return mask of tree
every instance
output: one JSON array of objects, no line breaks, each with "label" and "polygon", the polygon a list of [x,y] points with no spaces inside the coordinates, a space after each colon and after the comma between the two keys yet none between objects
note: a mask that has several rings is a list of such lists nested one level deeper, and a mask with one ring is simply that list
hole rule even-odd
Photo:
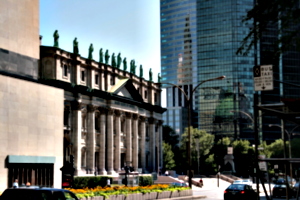
[{"label": "tree", "polygon": [[169,144],[173,147],[178,146],[179,142],[179,136],[171,127],[167,125],[163,125],[163,141]]},{"label": "tree", "polygon": [[[241,45],[236,54],[247,54],[254,45],[256,40],[255,39],[255,34],[257,39],[261,39],[264,33],[266,33],[272,27],[278,28],[278,34],[277,41],[273,42],[276,50],[278,51],[274,53],[284,52],[292,48],[299,51],[300,49],[300,36],[299,32],[300,16],[300,10],[299,6],[294,6],[299,4],[299,0],[257,0],[256,4],[253,8],[247,12],[247,14],[243,20],[244,23],[248,24],[250,30],[247,36],[243,40]],[[254,26],[254,21],[257,21],[256,26]]]},{"label": "tree", "polygon": [[[214,135],[210,134],[203,130],[200,130],[196,128],[190,127],[191,135],[191,156],[192,166],[196,171],[196,166],[198,166],[198,152],[199,150],[200,158],[205,155],[204,159],[205,161],[205,157],[209,156],[210,151],[214,144]],[[188,128],[186,128],[184,133],[181,138],[180,145],[180,149],[182,153],[182,158],[187,161],[187,152],[188,132]],[[199,149],[197,148],[197,144],[199,141]],[[186,163],[185,166],[187,166]]]},{"label": "tree", "polygon": [[163,142],[163,159],[164,169],[168,169],[169,170],[174,169],[174,168],[176,165],[174,159],[174,153],[172,151],[172,146],[170,144]]}]

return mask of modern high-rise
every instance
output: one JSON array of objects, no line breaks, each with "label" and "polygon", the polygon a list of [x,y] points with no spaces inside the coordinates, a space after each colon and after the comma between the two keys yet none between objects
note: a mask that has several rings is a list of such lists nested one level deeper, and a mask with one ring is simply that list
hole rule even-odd
[{"label": "modern high-rise", "polygon": [[[273,51],[269,44],[279,35],[275,24],[269,32],[264,34],[258,45],[257,63],[255,63],[255,53],[253,47],[246,56],[236,54],[241,42],[249,32],[249,28],[253,22],[243,23],[242,19],[253,6],[253,0],[235,0],[231,1],[209,0],[161,0],[161,62],[162,82],[175,84],[188,93],[196,86],[203,81],[225,75],[227,79],[204,82],[194,93],[192,103],[192,125],[213,134],[218,138],[228,136],[234,139],[242,138],[251,140],[254,138],[253,131],[253,96],[254,92],[253,81],[253,68],[254,64],[263,65],[269,64],[273,66],[275,79],[293,83],[297,83],[296,77],[300,74],[296,67],[299,63],[299,53],[294,52],[281,55],[278,59],[272,59],[268,53]],[[187,126],[187,107],[185,103],[185,97],[180,90],[169,84],[164,84],[166,91],[167,112],[164,113],[164,123],[172,127],[177,133],[182,134]],[[294,93],[295,89],[287,85],[281,85],[274,83],[274,91],[261,92],[260,99],[262,103],[279,103],[281,97],[290,98],[296,98],[300,95]],[[262,121],[263,140],[272,140],[280,137],[280,130],[271,132],[265,123],[281,123],[277,118],[264,116]]]}]

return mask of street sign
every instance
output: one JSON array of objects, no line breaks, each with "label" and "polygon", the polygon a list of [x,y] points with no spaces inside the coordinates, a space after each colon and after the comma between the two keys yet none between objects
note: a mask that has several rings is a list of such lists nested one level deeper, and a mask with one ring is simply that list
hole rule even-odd
[{"label": "street sign", "polygon": [[[261,171],[267,171],[267,163],[264,161],[260,161],[258,162],[259,168]],[[259,155],[258,158],[261,159],[265,159],[265,155]]]},{"label": "street sign", "polygon": [[256,91],[260,91],[273,90],[273,66],[271,65],[263,65],[259,66],[254,66],[253,68],[254,86],[254,90]]}]

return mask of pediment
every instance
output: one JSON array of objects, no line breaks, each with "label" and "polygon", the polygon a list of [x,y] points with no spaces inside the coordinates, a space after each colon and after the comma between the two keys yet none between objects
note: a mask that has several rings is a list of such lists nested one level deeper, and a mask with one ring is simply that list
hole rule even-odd
[{"label": "pediment", "polygon": [[127,78],[120,78],[116,80],[116,84],[112,87],[110,88],[109,92],[114,94],[120,96],[127,98],[132,99],[139,102],[143,102],[143,98],[142,97],[134,86],[131,79]]}]

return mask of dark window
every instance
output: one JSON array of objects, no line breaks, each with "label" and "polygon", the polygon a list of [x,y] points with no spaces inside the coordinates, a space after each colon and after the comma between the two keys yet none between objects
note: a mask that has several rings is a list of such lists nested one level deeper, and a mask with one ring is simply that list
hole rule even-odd
[{"label": "dark window", "polygon": [[95,84],[98,85],[99,83],[99,75],[97,73],[95,76]]},{"label": "dark window", "polygon": [[65,64],[63,67],[64,72],[64,76],[68,76],[68,66]]},{"label": "dark window", "polygon": [[85,71],[83,69],[81,72],[81,81],[83,81],[84,83],[85,79]]}]

